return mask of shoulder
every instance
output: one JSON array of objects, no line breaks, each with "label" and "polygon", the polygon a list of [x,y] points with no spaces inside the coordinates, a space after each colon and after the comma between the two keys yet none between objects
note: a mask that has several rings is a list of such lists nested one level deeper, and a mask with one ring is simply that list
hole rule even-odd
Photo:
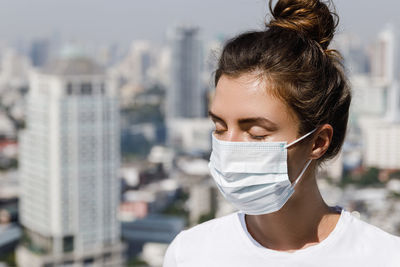
[{"label": "shoulder", "polygon": [[168,248],[164,260],[164,267],[177,266],[172,264],[168,265],[167,262],[178,262],[182,256],[189,257],[193,252],[198,258],[202,253],[207,254],[207,251],[217,246],[222,242],[228,242],[229,237],[232,238],[232,232],[236,232],[235,220],[238,220],[237,213],[230,213],[232,214],[210,220],[182,231],[176,236]]},{"label": "shoulder", "polygon": [[351,237],[354,241],[358,241],[361,247],[371,251],[378,249],[380,250],[385,249],[387,254],[392,251],[400,252],[400,237],[390,234],[379,228],[362,220],[357,218],[350,213],[345,210],[344,215],[346,218],[347,229],[346,234]]},{"label": "shoulder", "polygon": [[236,230],[236,226],[238,219],[237,213],[232,213],[222,217],[216,218],[197,225],[190,228],[181,232],[175,239],[179,239],[179,242],[185,244],[186,249],[190,245],[195,243],[197,248],[203,244],[207,244],[210,242],[214,243],[221,238],[224,238],[231,235]]},{"label": "shoulder", "polygon": [[182,236],[181,239],[184,240],[196,241],[199,239],[204,240],[208,236],[224,235],[232,231],[236,220],[238,220],[237,213],[232,213],[222,217],[216,218],[197,225],[190,228],[182,232]]}]

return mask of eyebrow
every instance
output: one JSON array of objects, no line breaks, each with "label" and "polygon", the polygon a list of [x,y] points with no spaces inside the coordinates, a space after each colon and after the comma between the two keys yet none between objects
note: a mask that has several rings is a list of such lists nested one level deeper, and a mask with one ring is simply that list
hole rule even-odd
[{"label": "eyebrow", "polygon": [[[266,118],[262,117],[252,117],[250,118],[246,118],[238,119],[238,123],[241,124],[259,124],[264,125],[270,128],[274,129],[278,128],[276,124]],[[219,117],[210,110],[209,109],[208,114],[215,120],[217,120],[225,123],[223,119]]]},{"label": "eyebrow", "polygon": [[226,124],[223,119],[219,117],[209,110],[208,113],[208,115],[213,119],[211,120],[216,120],[221,122],[226,125]]}]

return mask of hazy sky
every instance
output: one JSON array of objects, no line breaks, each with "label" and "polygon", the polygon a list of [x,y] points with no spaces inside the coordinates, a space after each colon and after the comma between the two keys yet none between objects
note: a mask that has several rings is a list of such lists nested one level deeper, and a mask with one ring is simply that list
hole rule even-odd
[{"label": "hazy sky", "polygon": [[[26,40],[39,37],[45,37],[55,32],[59,33],[68,39],[106,43],[123,43],[128,44],[131,40],[140,39],[148,39],[159,42],[164,40],[166,28],[176,22],[187,22],[201,27],[203,35],[206,39],[222,34],[229,35],[248,29],[256,29],[261,27],[267,11],[266,0],[139,0],[0,0],[0,40],[12,41],[17,39]],[[400,2],[393,0],[334,0],[341,20],[340,30],[356,33],[363,39],[372,39],[387,22],[392,22],[396,25],[400,23],[399,12]]]}]

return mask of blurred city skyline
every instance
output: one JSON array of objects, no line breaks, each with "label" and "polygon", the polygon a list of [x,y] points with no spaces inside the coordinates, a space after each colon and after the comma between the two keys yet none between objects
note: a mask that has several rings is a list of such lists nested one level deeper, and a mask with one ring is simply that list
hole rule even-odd
[{"label": "blurred city skyline", "polygon": [[[180,231],[201,223],[237,211],[219,192],[209,173],[212,132],[216,127],[206,114],[215,89],[213,79],[218,57],[225,40],[243,31],[262,29],[268,14],[268,0],[201,1],[144,1],[64,0],[0,1],[0,266],[42,267],[51,266],[117,266],[111,262],[126,262],[126,266],[142,266],[161,267],[167,246]],[[318,185],[327,204],[344,208],[356,216],[393,234],[400,235],[400,132],[400,51],[396,2],[392,1],[333,0],[340,18],[339,27],[331,47],[340,51],[352,91],[349,125],[343,148],[335,159],[324,164],[318,173]]]},{"label": "blurred city skyline", "polygon": [[[145,39],[157,42],[166,41],[165,32],[168,27],[178,23],[187,23],[199,26],[204,39],[214,39],[221,35],[230,36],[242,31],[261,28],[268,13],[267,0],[262,0],[209,1],[186,1],[182,0],[160,1],[120,1],[116,2],[103,0],[71,1],[58,1],[42,0],[30,1],[26,0],[16,1],[4,1],[0,2],[0,30],[1,34],[0,41],[10,42],[27,41],[38,38],[45,38],[56,35],[65,41],[76,40],[87,42],[99,42],[105,44],[117,43],[123,45],[129,45],[132,40],[139,39]],[[400,4],[393,0],[380,1],[364,0],[334,0],[340,19],[338,33],[346,32],[355,34],[368,43],[379,31],[386,24],[391,23],[395,26],[400,24],[400,20],[397,15],[397,8]]]}]

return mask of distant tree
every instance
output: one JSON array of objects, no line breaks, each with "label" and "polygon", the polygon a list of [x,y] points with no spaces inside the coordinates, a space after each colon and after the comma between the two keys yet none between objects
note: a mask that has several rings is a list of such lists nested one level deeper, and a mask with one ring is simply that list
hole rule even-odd
[{"label": "distant tree", "polygon": [[379,175],[380,171],[378,168],[370,167],[372,168],[369,168],[365,171],[359,174],[345,173],[340,184],[343,187],[350,184],[361,186],[367,186],[382,185],[382,183],[379,179]]}]

